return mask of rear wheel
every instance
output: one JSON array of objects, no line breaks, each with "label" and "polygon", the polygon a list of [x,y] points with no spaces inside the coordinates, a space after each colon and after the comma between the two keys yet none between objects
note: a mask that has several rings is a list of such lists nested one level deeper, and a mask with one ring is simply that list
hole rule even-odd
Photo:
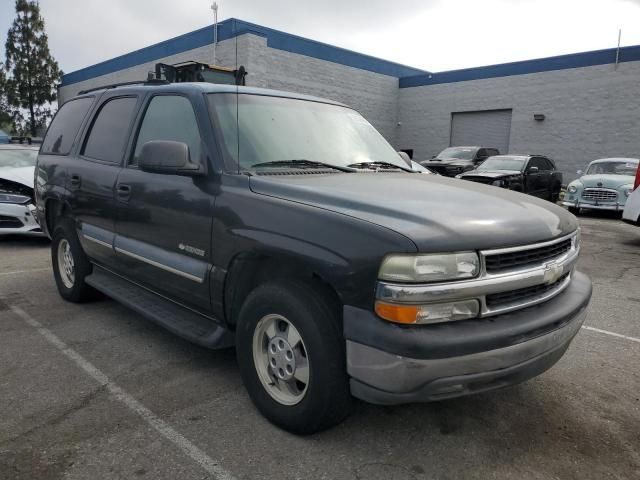
[{"label": "rear wheel", "polygon": [[52,237],[51,252],[54,276],[59,293],[66,300],[79,303],[88,300],[95,292],[85,281],[85,277],[91,273],[92,267],[81,246],[71,219],[64,218],[56,223]]},{"label": "rear wheel", "polygon": [[236,345],[238,361],[243,381],[252,400],[258,409],[268,420],[286,430],[300,434],[310,434],[330,427],[342,421],[349,414],[351,402],[345,359],[345,343],[341,331],[338,313],[327,298],[311,285],[285,282],[261,285],[249,295],[240,312],[236,334]]}]

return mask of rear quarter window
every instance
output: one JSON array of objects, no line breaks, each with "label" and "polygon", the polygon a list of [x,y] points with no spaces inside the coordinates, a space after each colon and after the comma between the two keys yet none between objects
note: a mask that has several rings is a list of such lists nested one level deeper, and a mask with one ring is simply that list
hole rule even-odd
[{"label": "rear quarter window", "polygon": [[41,148],[41,153],[47,154],[66,155],[70,153],[75,138],[82,123],[94,100],[93,96],[67,101],[58,111],[49,127]]}]

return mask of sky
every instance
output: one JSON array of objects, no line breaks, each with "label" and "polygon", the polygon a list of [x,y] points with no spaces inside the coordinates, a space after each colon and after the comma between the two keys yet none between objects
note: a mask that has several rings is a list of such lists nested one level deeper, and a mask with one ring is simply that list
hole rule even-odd
[{"label": "sky", "polygon": [[[640,45],[640,0],[357,0],[325,0],[321,2],[304,0],[219,0],[219,20],[233,17],[400,63],[434,72],[615,47],[618,39],[618,28],[622,29],[622,45]],[[40,0],[41,10],[46,23],[50,49],[64,71],[70,72],[211,24],[214,20],[209,0]],[[0,0],[0,40],[3,45],[14,14],[12,0]],[[4,57],[4,48],[0,48],[0,62]]]}]

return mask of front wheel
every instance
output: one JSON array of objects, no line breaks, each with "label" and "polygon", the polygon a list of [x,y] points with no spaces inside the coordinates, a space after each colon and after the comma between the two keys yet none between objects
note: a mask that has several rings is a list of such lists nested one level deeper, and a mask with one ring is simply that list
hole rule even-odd
[{"label": "front wheel", "polygon": [[576,207],[568,207],[569,212],[576,216],[578,216],[580,212],[580,208]]},{"label": "front wheel", "polygon": [[70,219],[64,218],[56,224],[52,238],[51,252],[54,276],[59,293],[65,300],[77,303],[88,300],[95,291],[85,282],[85,277],[91,273],[92,267],[82,248],[74,228],[73,223]]},{"label": "front wheel", "polygon": [[300,434],[310,434],[336,425],[348,415],[351,403],[346,368],[344,338],[340,329],[339,313],[330,300],[311,284],[282,282],[262,285],[250,294],[240,312],[236,333],[236,346],[238,362],[243,381],[252,400],[258,409],[268,420],[286,430]]}]

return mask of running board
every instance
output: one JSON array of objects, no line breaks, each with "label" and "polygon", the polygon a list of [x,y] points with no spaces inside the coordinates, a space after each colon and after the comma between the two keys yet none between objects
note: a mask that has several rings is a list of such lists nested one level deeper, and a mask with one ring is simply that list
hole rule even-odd
[{"label": "running board", "polygon": [[87,284],[179,336],[196,344],[213,349],[219,349],[234,346],[234,336],[232,332],[208,318],[168,300],[118,276],[104,269],[94,265],[92,274],[84,278]]}]

